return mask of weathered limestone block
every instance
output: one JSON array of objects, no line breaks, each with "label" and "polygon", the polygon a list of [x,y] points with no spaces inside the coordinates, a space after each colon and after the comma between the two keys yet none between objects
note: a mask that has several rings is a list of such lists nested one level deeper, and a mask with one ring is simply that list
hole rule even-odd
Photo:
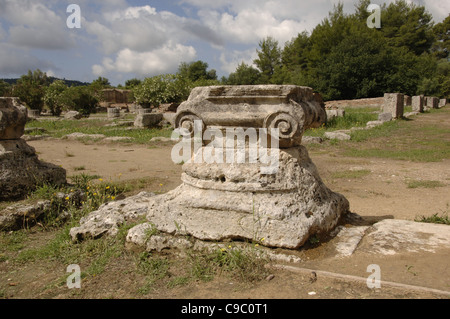
[{"label": "weathered limestone block", "polygon": [[412,99],[412,108],[413,112],[418,112],[423,113],[424,111],[424,96],[422,95],[418,96],[414,96]]},{"label": "weathered limestone block", "polygon": [[18,139],[24,134],[24,130],[27,120],[27,110],[25,106],[21,105],[18,98],[8,98],[0,97],[0,140],[11,140]]},{"label": "weathered limestone block", "polygon": [[143,114],[141,113],[137,115],[136,116],[134,124],[135,127],[144,128],[151,128],[157,126],[163,119],[163,114],[161,113],[151,113]]},{"label": "weathered limestone block", "polygon": [[38,110],[31,109],[27,109],[27,115],[29,119],[36,119],[40,117],[41,112]]},{"label": "weathered limestone block", "polygon": [[319,98],[311,88],[288,85],[262,85],[250,86],[244,85],[242,86],[223,86],[201,87],[193,89],[188,100],[178,107],[175,123],[175,128],[185,128],[193,133],[195,120],[200,120],[205,128],[212,126],[219,127],[266,128],[269,132],[271,128],[280,128],[280,139],[279,144],[282,149],[300,145],[302,136],[305,130],[309,128],[316,128],[326,123],[327,117],[324,104],[319,102]]},{"label": "weathered limestone block", "polygon": [[344,117],[345,115],[345,110],[338,109],[335,109],[331,110],[326,110],[327,116],[327,120],[329,121],[333,119],[333,118],[340,117]]},{"label": "weathered limestone block", "polygon": [[21,137],[24,132],[24,127],[27,121],[27,111],[25,107],[21,105],[17,98],[0,98],[0,200],[8,200],[20,198],[26,195],[29,191],[34,189],[37,183],[49,183],[61,185],[66,183],[66,171],[62,168],[55,165],[39,161],[34,148],[28,145]]},{"label": "weathered limestone block", "polygon": [[76,111],[71,111],[67,112],[64,116],[65,119],[74,120],[78,120],[82,118],[82,114],[80,112]]},{"label": "weathered limestone block", "polygon": [[378,117],[378,121],[380,121],[384,123],[384,122],[388,122],[392,121],[393,117],[392,118],[392,113],[380,113]]},{"label": "weathered limestone block", "polygon": [[328,139],[340,140],[342,141],[347,140],[351,140],[351,136],[348,134],[344,132],[334,131],[336,132],[326,132],[324,136]]},{"label": "weathered limestone block", "polygon": [[404,112],[404,95],[399,93],[386,93],[384,96],[385,101],[383,107],[383,113],[391,113],[394,119],[398,119],[402,117]]},{"label": "weathered limestone block", "polygon": [[407,95],[405,95],[404,98],[404,106],[411,106],[412,104],[412,97]]},{"label": "weathered limestone block", "polygon": [[70,234],[73,241],[80,241],[89,238],[98,238],[106,234],[107,235],[112,236],[116,235],[120,227],[124,222],[137,219],[142,216],[145,216],[148,212],[148,200],[155,195],[153,193],[141,192],[139,195],[133,196],[121,201],[111,202],[104,204],[96,211],[81,219],[79,227],[75,227],[70,230]]},{"label": "weathered limestone block", "polygon": [[57,185],[62,185],[66,183],[66,171],[62,168],[52,164],[39,161],[34,148],[30,146],[22,139],[16,140],[6,140],[0,141],[0,200],[4,200],[20,198],[26,195],[27,193],[35,188],[36,184],[45,182]]},{"label": "weathered limestone block", "polygon": [[120,109],[118,108],[108,108],[107,111],[107,115],[108,119],[112,119],[119,118],[120,116]]},{"label": "weathered limestone block", "polygon": [[439,108],[443,108],[442,107],[446,106],[447,102],[447,99],[440,99],[439,102]]},{"label": "weathered limestone block", "polygon": [[436,97],[426,97],[426,104],[425,104],[427,108],[432,109],[438,109],[439,107],[439,99]]},{"label": "weathered limestone block", "polygon": [[220,241],[228,239],[259,240],[266,246],[293,249],[301,247],[312,234],[324,234],[332,230],[349,210],[349,202],[341,195],[333,192],[324,185],[304,146],[299,146],[293,148],[280,150],[280,161],[278,173],[271,175],[260,175],[261,166],[256,164],[207,164],[199,165],[191,163],[184,164],[182,177],[183,183],[180,187],[164,195],[154,197],[150,199],[147,219],[159,231],[175,235],[190,235],[198,239]]}]

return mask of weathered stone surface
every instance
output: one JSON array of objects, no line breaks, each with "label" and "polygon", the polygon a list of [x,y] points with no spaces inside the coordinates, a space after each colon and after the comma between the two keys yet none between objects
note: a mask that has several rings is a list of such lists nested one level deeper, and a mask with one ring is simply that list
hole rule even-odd
[{"label": "weathered stone surface", "polygon": [[43,215],[45,211],[51,207],[51,201],[41,201],[36,204],[32,205],[22,205],[18,204],[8,207],[2,211],[0,211],[0,230],[4,231],[9,230],[16,230],[27,226],[31,223],[36,221]]},{"label": "weathered stone surface", "polygon": [[120,109],[118,108],[108,108],[107,111],[107,115],[108,119],[112,119],[119,118],[120,116]]},{"label": "weathered stone surface", "polygon": [[392,118],[392,113],[380,113],[378,117],[378,121],[380,121],[384,123],[385,122],[387,122],[392,121],[393,117]]},{"label": "weathered stone surface", "polygon": [[439,107],[439,99],[436,97],[426,97],[426,107],[430,108],[431,109],[438,109]]},{"label": "weathered stone surface", "polygon": [[302,140],[302,144],[319,144],[323,143],[323,139],[321,137],[303,136]]},{"label": "weathered stone surface", "polygon": [[447,99],[440,99],[439,102],[439,108],[445,107],[447,104]]},{"label": "weathered stone surface", "polygon": [[82,114],[80,112],[76,111],[71,111],[67,112],[64,116],[65,119],[72,120],[78,120],[82,118]]},{"label": "weathered stone surface", "polygon": [[0,97],[0,140],[9,140],[18,139],[24,134],[24,130],[27,120],[27,110],[25,106],[21,105],[18,98],[10,98]]},{"label": "weathered stone surface", "polygon": [[405,95],[404,98],[404,106],[411,106],[412,104],[412,97],[407,95]]},{"label": "weathered stone surface", "polygon": [[419,112],[407,112],[409,113],[405,113],[404,116],[405,118],[409,118],[413,116],[419,115],[421,113]]},{"label": "weathered stone surface", "polygon": [[34,189],[36,184],[40,182],[45,182],[57,185],[61,185],[66,183],[66,171],[62,168],[52,164],[39,161],[34,148],[29,146],[23,139],[17,140],[8,140],[0,141],[0,200],[4,200],[20,198],[26,195],[29,191]]},{"label": "weathered stone surface", "polygon": [[295,148],[280,150],[280,170],[274,175],[260,175],[260,166],[253,164],[234,165],[230,164],[207,164],[199,165],[188,163],[183,166],[182,185],[169,193],[151,198],[149,204],[148,220],[155,228],[164,233],[182,235],[189,235],[202,240],[217,240],[236,239],[259,240],[264,238],[264,245],[271,247],[296,248],[301,247],[311,235],[331,231],[337,224],[340,217],[346,214],[349,209],[349,202],[341,195],[331,191],[322,183],[315,166],[311,161],[303,145]]},{"label": "weathered stone surface", "polygon": [[420,95],[421,96],[414,96],[412,99],[412,111],[417,112],[423,113],[424,111],[424,96]]},{"label": "weathered stone surface", "polygon": [[319,127],[325,123],[327,118],[324,106],[318,99],[311,88],[288,85],[264,85],[244,86],[223,86],[201,87],[193,89],[188,100],[178,107],[175,123],[175,128],[183,128],[193,131],[195,120],[201,120],[205,128],[211,126],[222,127],[265,128],[269,130],[273,128],[280,128],[280,139],[279,144],[282,149],[300,145],[302,136],[306,129]]},{"label": "weathered stone surface", "polygon": [[382,125],[386,122],[380,121],[369,121],[366,125],[367,128],[369,129],[377,127]]},{"label": "weathered stone surface", "polygon": [[399,93],[386,93],[384,96],[385,101],[383,107],[382,113],[391,113],[394,119],[398,119],[402,117],[404,112],[404,95]]},{"label": "weathered stone surface", "polygon": [[327,117],[327,121],[329,121],[333,119],[333,118],[340,117],[344,117],[345,115],[345,110],[339,109],[334,109],[330,110],[326,110]]},{"label": "weathered stone surface", "polygon": [[36,119],[40,117],[41,111],[37,110],[29,109],[27,109],[27,115],[29,119]]},{"label": "weathered stone surface", "polygon": [[156,127],[163,119],[163,114],[161,113],[140,113],[136,115],[136,116],[134,124],[135,127],[144,128],[149,128]]},{"label": "weathered stone surface", "polygon": [[369,229],[358,247],[357,251],[373,254],[392,255],[400,253],[425,251],[430,252],[434,252],[439,248],[450,248],[450,226],[445,225],[422,223],[411,221],[390,219],[386,219],[375,224]]},{"label": "weathered stone surface", "polygon": [[133,139],[130,137],[121,137],[116,136],[112,137],[108,137],[103,139],[104,142],[131,142]]},{"label": "weathered stone surface", "polygon": [[103,205],[96,211],[81,219],[80,226],[71,229],[70,234],[73,241],[80,241],[89,238],[98,238],[104,235],[112,236],[116,235],[120,227],[124,222],[132,220],[137,220],[139,217],[144,216],[148,213],[148,201],[155,195],[152,193],[143,192],[139,194],[120,201],[110,202]]},{"label": "weathered stone surface", "polygon": [[75,132],[65,136],[63,137],[66,138],[70,140],[74,140],[86,138],[89,139],[101,139],[106,138],[106,136],[102,134],[87,134],[76,132]]},{"label": "weathered stone surface", "polygon": [[343,141],[346,140],[351,140],[351,136],[349,134],[342,132],[337,131],[333,132],[327,132],[324,134],[325,138],[330,139],[334,139]]},{"label": "weathered stone surface", "polygon": [[35,204],[30,204],[26,205],[20,204],[15,204],[6,208],[0,212],[0,230],[5,231],[16,230],[33,225],[48,213],[55,214],[56,209],[54,209],[54,205],[58,205],[58,209],[61,213],[57,216],[53,216],[61,221],[71,216],[69,212],[63,210],[67,208],[67,203],[79,207],[82,201],[86,199],[86,194],[79,190],[68,194],[58,193],[55,197],[57,200],[57,204],[49,200],[39,202]]}]

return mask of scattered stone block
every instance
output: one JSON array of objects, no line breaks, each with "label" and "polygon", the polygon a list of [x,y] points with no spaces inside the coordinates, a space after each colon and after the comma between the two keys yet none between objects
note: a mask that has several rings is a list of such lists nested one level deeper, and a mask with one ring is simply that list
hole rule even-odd
[{"label": "scattered stone block", "polygon": [[337,117],[344,117],[345,115],[345,110],[339,109],[334,109],[330,110],[326,110],[327,117],[327,121],[329,121]]},{"label": "scattered stone block", "polygon": [[404,95],[399,93],[386,93],[384,96],[385,101],[384,102],[383,109],[382,113],[391,113],[393,119],[399,119],[403,116],[404,110]]},{"label": "scattered stone block", "polygon": [[76,111],[71,111],[67,112],[64,116],[65,119],[70,120],[80,120],[82,118],[82,114],[80,112]]},{"label": "scattered stone block", "polygon": [[384,123],[385,122],[387,122],[392,121],[393,117],[392,118],[392,113],[380,113],[378,117],[378,121],[380,121]]},{"label": "scattered stone block", "polygon": [[24,130],[27,120],[27,110],[25,106],[21,105],[18,98],[8,98],[0,97],[0,140],[11,140],[18,139],[24,134]]},{"label": "scattered stone block", "polygon": [[141,114],[136,115],[134,126],[140,128],[149,128],[156,127],[163,119],[163,114],[161,113],[143,113],[145,114],[139,113]]},{"label": "scattered stone block", "polygon": [[428,109],[438,109],[439,107],[439,99],[436,97],[427,97],[426,100],[426,105]]},{"label": "scattered stone block", "polygon": [[38,183],[48,183],[56,185],[61,185],[66,183],[66,171],[61,167],[51,164],[39,161],[34,148],[30,146],[21,138],[25,130],[24,128],[27,121],[27,111],[17,98],[0,98],[0,200],[9,200],[22,198],[35,188]]},{"label": "scattered stone block", "polygon": [[413,116],[419,115],[421,113],[419,112],[407,112],[409,113],[405,113],[404,116],[405,118],[409,118]]},{"label": "scattered stone block", "polygon": [[414,96],[412,99],[412,111],[414,112],[418,112],[423,113],[424,111],[424,96],[422,95],[418,96]]},{"label": "scattered stone block", "polygon": [[375,224],[367,230],[366,234],[357,249],[358,252],[365,252],[370,254],[393,255],[406,252],[420,252],[418,251],[434,252],[445,247],[450,247],[450,234],[448,225],[443,225],[392,219],[386,219]]},{"label": "scattered stone block", "polygon": [[29,119],[36,119],[40,117],[41,111],[37,110],[29,109],[27,109],[27,114]]},{"label": "scattered stone block", "polygon": [[447,99],[440,99],[439,104],[439,108],[445,107],[447,104]]},{"label": "scattered stone block", "polygon": [[108,108],[107,111],[107,115],[108,119],[113,119],[120,118],[120,109],[118,108]]},{"label": "scattered stone block", "polygon": [[412,104],[412,97],[410,96],[405,95],[404,98],[404,106],[411,106]]},{"label": "scattered stone block", "polygon": [[73,132],[75,133],[72,133],[63,137],[68,139],[71,140],[83,139],[83,138],[96,140],[97,139],[102,139],[106,138],[106,136],[102,134],[86,134],[77,132]]},{"label": "scattered stone block", "polygon": [[369,129],[377,127],[382,125],[386,122],[380,121],[369,121],[366,125],[367,128]]},{"label": "scattered stone block", "polygon": [[346,133],[341,132],[337,131],[335,132],[326,132],[324,136],[325,136],[325,138],[330,139],[341,140],[339,141],[351,140],[351,136]]},{"label": "scattered stone block", "polygon": [[320,137],[303,136],[302,140],[302,144],[321,144],[323,143],[323,139]]}]

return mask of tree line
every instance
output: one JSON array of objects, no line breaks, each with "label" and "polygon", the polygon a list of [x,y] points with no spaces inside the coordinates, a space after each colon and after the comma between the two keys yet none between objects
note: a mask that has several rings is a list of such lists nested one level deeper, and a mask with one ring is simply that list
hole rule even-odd
[{"label": "tree line", "polygon": [[[118,88],[131,90],[131,100],[145,107],[159,106],[164,103],[182,102],[187,99],[192,88],[199,86],[222,85],[289,84],[311,87],[326,100],[351,99],[378,97],[386,93],[400,92],[409,95],[423,94],[446,98],[450,97],[450,14],[442,23],[434,24],[431,16],[424,7],[399,0],[381,8],[381,29],[372,29],[367,26],[369,0],[360,0],[352,14],[345,14],[341,2],[310,33],[303,31],[282,46],[270,36],[260,41],[256,58],[251,65],[241,62],[233,73],[219,80],[216,71],[203,61],[181,63],[176,74],[166,74],[140,79],[130,79]],[[39,69],[22,76],[13,86],[0,80],[0,96],[18,96],[29,108],[41,110],[46,106],[53,114],[58,115],[65,109],[71,109],[86,113],[94,111],[99,102],[103,100],[102,90],[111,87],[108,79],[100,77],[88,85],[67,85],[64,81],[50,78]]]}]

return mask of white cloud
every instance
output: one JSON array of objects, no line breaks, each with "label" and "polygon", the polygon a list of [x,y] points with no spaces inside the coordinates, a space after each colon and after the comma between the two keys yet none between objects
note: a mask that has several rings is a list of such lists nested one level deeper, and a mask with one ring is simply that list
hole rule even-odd
[{"label": "white cloud", "polygon": [[91,68],[95,76],[104,76],[111,72],[131,73],[140,75],[141,76],[151,76],[166,73],[175,73],[180,63],[184,61],[191,61],[195,59],[196,55],[196,50],[190,46],[184,46],[180,44],[173,44],[169,43],[161,48],[152,51],[144,52],[137,52],[127,48],[120,51],[117,55],[115,61],[110,58],[105,58],[102,63],[102,65],[95,65]]},{"label": "white cloud", "polygon": [[8,39],[9,43],[26,48],[34,48],[52,50],[68,49],[74,46],[73,35],[67,32],[65,17],[58,16],[55,12],[50,9],[43,4],[27,0],[12,1],[6,0],[0,0],[0,17],[8,21],[11,25],[9,29],[9,34]]}]

